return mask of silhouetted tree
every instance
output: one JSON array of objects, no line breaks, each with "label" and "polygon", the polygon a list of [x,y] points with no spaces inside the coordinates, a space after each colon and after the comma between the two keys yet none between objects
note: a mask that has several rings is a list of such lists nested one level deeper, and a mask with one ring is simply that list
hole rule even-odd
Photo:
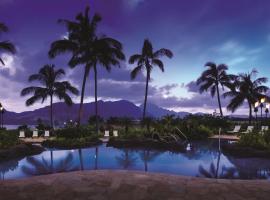
[{"label": "silhouetted tree", "polygon": [[26,101],[26,105],[29,106],[41,100],[42,104],[49,96],[50,100],[50,121],[52,129],[53,127],[53,96],[55,96],[61,100],[63,99],[66,104],[71,106],[73,102],[68,93],[72,93],[73,94],[78,95],[78,90],[74,87],[67,81],[56,81],[59,79],[65,74],[64,70],[62,69],[55,70],[54,65],[46,65],[42,68],[41,68],[38,74],[34,74],[29,77],[29,82],[36,81],[38,81],[40,86],[34,86],[28,87],[22,90],[21,92],[21,96],[25,96],[30,94],[34,95]]},{"label": "silhouetted tree", "polygon": [[249,73],[242,73],[238,75],[230,91],[224,93],[224,97],[231,97],[231,101],[227,107],[227,109],[233,112],[237,109],[246,101],[248,102],[249,108],[249,123],[251,123],[252,115],[252,106],[257,100],[261,98],[265,97],[269,98],[264,94],[268,91],[269,88],[263,84],[267,82],[269,80],[265,77],[261,77],[254,80],[253,80],[258,72],[255,70],[253,70]]},{"label": "silhouetted tree", "polygon": [[148,39],[145,39],[144,42],[141,54],[136,54],[132,55],[129,59],[129,63],[132,64],[136,63],[136,67],[132,70],[131,75],[131,79],[135,79],[136,77],[142,70],[144,67],[146,70],[146,80],[145,97],[144,101],[143,118],[144,120],[146,113],[146,108],[148,92],[148,86],[150,78],[151,73],[154,67],[155,66],[159,67],[162,72],[164,72],[164,66],[163,62],[159,59],[163,56],[167,56],[165,57],[171,58],[173,57],[173,53],[168,49],[163,48],[158,50],[154,52],[153,47],[151,43]]},{"label": "silhouetted tree", "polygon": [[71,58],[68,63],[71,68],[75,68],[75,67],[80,65],[84,65],[84,72],[81,93],[80,105],[79,110],[78,121],[78,125],[80,125],[81,120],[83,112],[83,105],[85,90],[86,80],[89,75],[90,69],[93,65],[92,58],[91,60],[92,52],[91,45],[93,40],[96,36],[96,29],[98,24],[101,20],[101,18],[98,14],[94,14],[92,18],[89,15],[89,7],[86,7],[84,13],[80,13],[76,16],[75,21],[65,20],[61,19],[59,22],[65,25],[67,29],[68,35],[64,38],[56,41],[52,43],[50,48],[49,55],[52,58],[56,57],[56,56],[67,52],[71,52],[72,54]]},{"label": "silhouetted tree", "polygon": [[231,86],[231,81],[234,77],[232,75],[228,75],[226,71],[228,70],[228,69],[227,65],[223,64],[217,65],[215,63],[211,62],[207,62],[205,65],[207,68],[201,75],[197,80],[197,85],[200,85],[200,91],[201,93],[209,90],[210,88],[211,96],[213,97],[217,94],[218,103],[221,116],[223,116],[222,108],[220,98],[220,93],[219,86],[223,87],[222,88]]},{"label": "silhouetted tree", "polygon": [[[9,41],[1,41],[0,44],[0,52],[5,52],[9,53],[14,54],[16,53],[16,49],[14,45]],[[4,32],[8,32],[8,28],[4,23],[0,23],[0,34]],[[0,60],[1,64],[5,65],[5,64],[2,58],[0,56]]]}]

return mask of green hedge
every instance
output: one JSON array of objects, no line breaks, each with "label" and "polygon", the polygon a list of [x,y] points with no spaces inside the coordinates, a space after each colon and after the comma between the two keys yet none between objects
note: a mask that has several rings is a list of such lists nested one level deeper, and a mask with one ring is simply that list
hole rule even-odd
[{"label": "green hedge", "polygon": [[269,149],[270,148],[269,137],[269,133],[267,133],[263,135],[259,133],[255,132],[254,133],[250,133],[241,135],[239,142],[238,140],[238,145],[246,147],[249,147],[261,150]]},{"label": "green hedge", "polygon": [[47,140],[42,143],[43,146],[51,148],[80,148],[87,147],[95,145],[102,143],[101,142],[98,137],[99,136],[94,135],[93,136],[77,138],[62,138],[58,137],[54,139],[50,140]]},{"label": "green hedge", "polygon": [[16,130],[1,130],[0,133],[0,147],[1,149],[6,148],[8,148],[15,145],[19,143],[18,136],[18,131]]},{"label": "green hedge", "polygon": [[54,134],[59,138],[65,138],[69,139],[80,138],[88,137],[95,134],[94,128],[90,126],[82,126],[80,127],[74,127],[61,129],[55,130]]}]

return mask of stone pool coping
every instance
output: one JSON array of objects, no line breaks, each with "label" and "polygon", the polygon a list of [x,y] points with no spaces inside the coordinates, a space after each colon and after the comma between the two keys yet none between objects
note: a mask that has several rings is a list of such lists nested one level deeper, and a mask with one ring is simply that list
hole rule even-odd
[{"label": "stone pool coping", "polygon": [[269,199],[270,191],[270,181],[262,180],[221,180],[201,178],[189,177],[173,175],[127,171],[97,170],[99,171],[84,171],[64,173],[32,177],[19,180],[14,180],[0,181],[0,199],[7,200],[37,199],[41,200],[50,199],[70,200],[87,199],[103,200],[107,199],[114,200],[124,200],[143,199],[147,200],[172,199],[186,199],[190,200],[195,199],[203,200],[236,199],[258,199],[263,200]]}]

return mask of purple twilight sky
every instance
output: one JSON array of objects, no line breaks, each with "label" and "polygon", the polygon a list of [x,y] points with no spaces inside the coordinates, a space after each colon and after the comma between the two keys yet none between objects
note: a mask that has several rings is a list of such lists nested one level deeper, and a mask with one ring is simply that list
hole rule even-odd
[{"label": "purple twilight sky", "polygon": [[[9,110],[18,112],[33,109],[47,105],[47,101],[43,105],[38,103],[30,107],[25,106],[25,98],[20,97],[20,91],[30,84],[26,81],[30,74],[35,73],[45,64],[55,63],[57,67],[64,68],[68,74],[64,77],[81,89],[82,67],[78,66],[75,70],[68,69],[67,62],[70,55],[60,56],[56,59],[50,60],[47,55],[51,42],[65,36],[66,32],[65,27],[57,23],[58,19],[72,19],[89,4],[91,14],[98,12],[103,18],[98,28],[100,34],[104,34],[117,39],[123,43],[125,53],[127,58],[132,54],[140,52],[144,39],[149,37],[155,49],[162,48],[170,48],[175,56],[170,60],[164,57],[165,69],[165,74],[155,69],[150,83],[149,102],[154,103],[160,106],[178,111],[201,112],[211,112],[218,107],[216,98],[212,99],[209,94],[199,94],[196,86],[193,81],[197,79],[201,72],[206,61],[213,61],[217,63],[224,63],[228,65],[230,73],[248,72],[255,68],[259,71],[259,76],[270,76],[269,60],[270,50],[270,1],[238,0],[114,0],[60,0],[48,1],[26,0],[0,0],[0,21],[5,23],[10,29],[9,33],[0,35],[0,40],[11,40],[16,46],[18,50],[16,56],[0,53],[6,62],[6,66],[0,68],[0,101]],[[134,81],[130,81],[130,70],[134,67],[124,62],[120,68],[114,68],[110,74],[99,68],[99,78],[98,91],[99,99],[108,100],[126,99],[140,105],[143,101],[145,78],[143,74]],[[87,95],[86,102],[93,101],[93,75],[92,70],[87,85]],[[229,99],[221,99],[224,109]],[[245,112],[245,106],[236,113],[239,114]],[[75,97],[75,102],[79,102],[79,98]]]}]

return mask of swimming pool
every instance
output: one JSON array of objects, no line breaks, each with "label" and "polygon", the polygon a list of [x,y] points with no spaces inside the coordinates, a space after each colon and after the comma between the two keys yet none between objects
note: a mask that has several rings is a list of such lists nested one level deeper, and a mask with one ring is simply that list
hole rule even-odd
[{"label": "swimming pool", "polygon": [[209,141],[205,142],[199,142],[191,143],[191,148],[184,152],[174,153],[167,151],[163,151],[144,149],[128,149],[130,148],[119,149],[111,147],[106,147],[106,144],[89,148],[66,150],[48,149],[39,155],[31,156],[18,160],[12,160],[0,163],[0,179],[15,179],[33,176],[62,172],[81,170],[88,170],[111,169],[115,170],[120,169],[164,173],[198,177],[216,178],[245,179],[270,179],[270,159],[256,158],[237,158],[225,155],[218,150],[218,144],[214,141]]}]

